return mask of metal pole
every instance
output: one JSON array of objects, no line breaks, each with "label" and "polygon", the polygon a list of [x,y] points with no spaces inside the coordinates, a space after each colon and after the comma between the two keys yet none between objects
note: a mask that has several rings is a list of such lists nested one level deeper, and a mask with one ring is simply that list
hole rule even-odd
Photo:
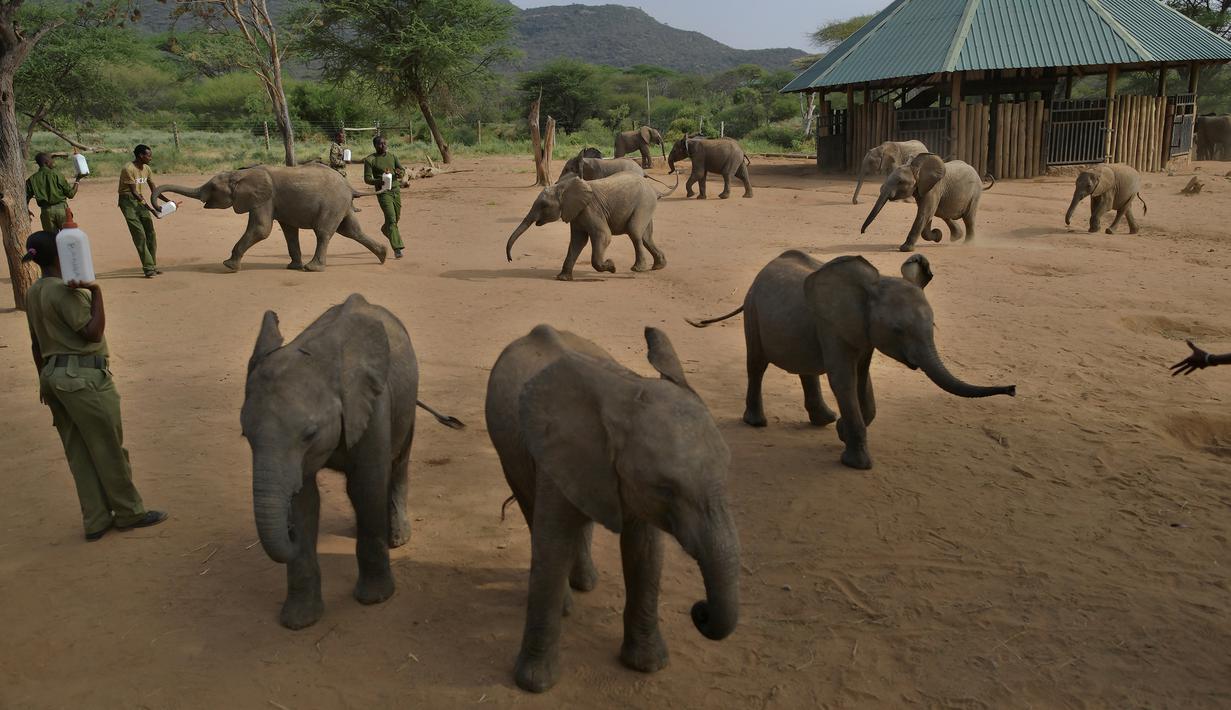
[{"label": "metal pole", "polygon": [[174,149],[178,152],[180,149],[180,137],[177,122],[173,122],[172,128],[173,130],[173,135]]},{"label": "metal pole", "polygon": [[647,78],[646,85],[647,115],[646,126],[652,125],[651,116],[650,89],[650,83]]},{"label": "metal pole", "polygon": [[268,122],[267,121],[263,123],[264,135],[265,146],[267,154],[271,150],[269,130]]}]

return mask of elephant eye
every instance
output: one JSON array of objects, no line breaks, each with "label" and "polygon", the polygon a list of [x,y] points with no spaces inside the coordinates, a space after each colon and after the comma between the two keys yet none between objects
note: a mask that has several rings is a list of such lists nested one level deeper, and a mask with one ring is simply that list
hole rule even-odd
[{"label": "elephant eye", "polygon": [[305,430],[302,437],[303,441],[309,441],[313,439],[317,434],[319,429],[316,425],[312,425]]}]

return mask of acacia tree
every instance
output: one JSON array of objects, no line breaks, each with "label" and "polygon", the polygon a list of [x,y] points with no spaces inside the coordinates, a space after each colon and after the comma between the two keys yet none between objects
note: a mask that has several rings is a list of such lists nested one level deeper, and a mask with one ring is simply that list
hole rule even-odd
[{"label": "acacia tree", "polygon": [[216,41],[202,43],[201,51],[215,54],[218,59],[228,61],[252,72],[259,78],[274,107],[275,121],[283,140],[286,166],[296,165],[293,127],[283,82],[282,68],[290,45],[280,42],[277,28],[265,0],[178,0],[172,17],[177,19],[186,15],[198,18],[215,36]]},{"label": "acacia tree", "polygon": [[508,43],[513,20],[513,8],[490,0],[324,0],[302,8],[296,16],[297,47],[319,63],[327,80],[354,84],[377,96],[390,97],[398,108],[418,107],[445,163],[452,162],[449,146],[437,123],[433,107],[472,90],[479,80],[490,75],[490,65],[513,55]]}]

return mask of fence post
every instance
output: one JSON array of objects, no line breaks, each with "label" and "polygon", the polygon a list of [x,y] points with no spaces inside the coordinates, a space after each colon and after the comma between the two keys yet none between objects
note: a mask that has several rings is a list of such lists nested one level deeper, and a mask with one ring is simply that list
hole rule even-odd
[{"label": "fence post", "polygon": [[480,119],[477,123],[477,144],[481,146],[482,140],[482,123]]},{"label": "fence post", "polygon": [[179,152],[180,148],[180,137],[178,127],[178,123],[173,121],[172,127],[173,135],[173,143],[175,151]]},{"label": "fence post", "polygon": [[720,122],[720,137],[725,137],[725,121]]},{"label": "fence post", "polygon": [[704,121],[704,117],[700,117],[699,119],[699,123],[698,134],[703,134],[704,130],[703,127]]},{"label": "fence post", "polygon": [[265,147],[267,154],[271,149],[269,130],[268,123],[267,121],[263,123]]}]

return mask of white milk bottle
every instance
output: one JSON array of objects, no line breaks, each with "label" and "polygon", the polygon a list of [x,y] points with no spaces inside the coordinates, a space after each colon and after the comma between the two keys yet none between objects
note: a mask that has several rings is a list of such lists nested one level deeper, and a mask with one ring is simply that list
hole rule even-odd
[{"label": "white milk bottle", "polygon": [[173,213],[177,210],[177,203],[173,201],[167,201],[161,205],[156,216],[160,219],[165,217]]},{"label": "white milk bottle", "polygon": [[75,281],[92,282],[96,278],[92,260],[91,248],[86,234],[79,228],[70,216],[64,227],[56,236],[56,243],[59,256],[62,277],[65,282]]},{"label": "white milk bottle", "polygon": [[343,162],[349,163],[352,158],[352,154],[350,149],[344,149],[343,154]]},{"label": "white milk bottle", "polygon": [[74,153],[72,157],[76,168],[76,173],[78,177],[83,177],[89,174],[90,172],[86,159],[81,153]]},{"label": "white milk bottle", "polygon": [[384,172],[382,178],[383,176],[383,190],[388,191],[392,189],[393,183],[393,174],[388,172]]}]

